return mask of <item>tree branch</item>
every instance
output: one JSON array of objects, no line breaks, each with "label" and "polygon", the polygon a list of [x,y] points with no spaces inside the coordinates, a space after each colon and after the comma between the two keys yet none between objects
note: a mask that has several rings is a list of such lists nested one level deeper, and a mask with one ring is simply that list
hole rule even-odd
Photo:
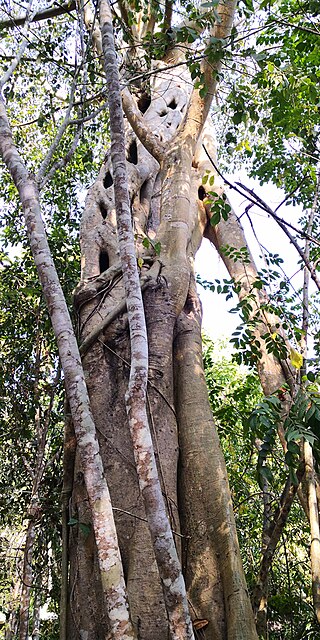
[{"label": "tree branch", "polygon": [[238,182],[236,182],[240,187],[252,195],[256,203],[262,205],[267,213],[275,220],[293,245],[300,256],[305,265],[308,269],[310,273],[311,277],[315,283],[320,292],[320,283],[316,275],[314,268],[306,257],[304,252],[301,248],[296,240],[289,231],[285,222],[275,214],[271,208],[258,196],[252,190]]},{"label": "tree branch", "polygon": [[25,34],[27,33],[29,25],[33,18],[35,14],[35,10],[32,12],[31,10],[32,0],[30,0],[28,9],[26,14],[25,23],[25,27],[23,35],[23,39],[19,49],[17,53],[12,62],[7,70],[3,75],[0,80],[0,93],[4,86],[8,81],[14,72],[19,63],[28,44],[28,40]]},{"label": "tree branch", "polygon": [[[195,144],[196,143],[209,112],[213,97],[215,95],[217,84],[217,73],[221,67],[221,60],[218,60],[214,65],[208,61],[207,56],[202,56],[201,70],[204,75],[204,82],[203,86],[206,92],[203,98],[201,94],[200,88],[193,88],[185,118],[177,136],[191,136]],[[220,21],[217,20],[210,34],[219,39],[223,39],[229,36],[233,22],[236,5],[236,0],[220,0],[216,10]]]},{"label": "tree branch", "polygon": [[163,26],[164,30],[167,30],[171,28],[172,17],[173,1],[171,0],[166,0],[165,5],[164,21],[164,25]]},{"label": "tree branch", "polygon": [[123,89],[121,94],[124,112],[134,132],[144,146],[155,159],[161,164],[162,161],[165,155],[165,145],[153,133],[150,128],[146,123],[135,102],[134,99],[128,89]]},{"label": "tree branch", "polygon": [[[63,5],[53,6],[49,9],[45,9],[34,14],[30,22],[36,22],[44,20],[67,13],[72,13],[70,12],[76,9],[76,2],[72,0],[68,3]],[[9,19],[0,22],[0,31],[10,28],[14,28],[25,23],[27,19],[27,15],[17,17],[13,17]]]},{"label": "tree branch", "polygon": [[70,94],[69,104],[66,111],[65,116],[48,151],[41,164],[36,176],[36,183],[40,186],[42,182],[47,169],[58,146],[70,122],[70,116],[73,106],[75,92],[76,86],[77,75],[76,73],[72,83]]},{"label": "tree branch", "polygon": [[293,484],[289,477],[286,483],[280,500],[280,504],[277,510],[267,533],[269,538],[268,543],[264,551],[256,584],[253,595],[253,607],[255,614],[259,609],[262,595],[264,592],[264,586],[267,579],[270,568],[272,564],[277,545],[280,539],[299,485],[304,473],[304,465],[301,464],[297,472],[298,484]]},{"label": "tree branch", "polygon": [[[98,338],[102,331],[106,329],[118,316],[126,311],[126,299],[120,301],[100,323],[96,325],[92,331],[82,343],[79,349],[81,356],[84,357],[85,355]],[[150,284],[151,280],[151,276],[144,276],[140,279],[141,289],[142,293]]]},{"label": "tree branch", "polygon": [[[311,237],[304,232],[297,229],[276,215],[272,209],[256,194],[252,190],[238,182],[234,183],[240,186],[246,193],[242,191],[229,181],[223,175],[208,152],[204,144],[203,147],[211,163],[218,174],[229,187],[237,191],[241,195],[254,204],[269,214],[278,224],[287,236],[297,251],[308,270],[319,291],[320,291],[320,283],[316,275],[315,268],[311,265],[309,261],[295,239],[286,227],[288,226],[292,228],[302,237],[308,237],[313,242],[320,245],[319,241]],[[250,196],[247,195],[249,192]]]}]

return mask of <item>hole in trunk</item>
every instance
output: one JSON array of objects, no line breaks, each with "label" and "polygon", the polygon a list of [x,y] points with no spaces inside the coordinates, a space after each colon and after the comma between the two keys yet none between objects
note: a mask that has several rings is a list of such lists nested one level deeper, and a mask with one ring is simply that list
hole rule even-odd
[{"label": "hole in trunk", "polygon": [[108,171],[103,181],[103,184],[106,190],[107,189],[113,184],[113,180],[111,175],[109,171]]},{"label": "hole in trunk", "polygon": [[159,115],[161,117],[162,117],[166,116],[168,112],[166,111],[168,110],[162,110]]},{"label": "hole in trunk", "polygon": [[151,103],[151,98],[147,93],[143,93],[139,99],[137,103],[139,109],[141,113],[145,113],[149,107]]},{"label": "hole in trunk", "polygon": [[148,184],[148,180],[146,180],[142,185],[140,189],[140,202],[142,203],[147,197]]},{"label": "hole in trunk", "polygon": [[168,106],[171,109],[176,109],[177,105],[177,103],[175,99],[172,99],[172,100]]},{"label": "hole in trunk", "polygon": [[203,186],[201,185],[198,189],[198,199],[202,201],[206,198],[206,192]]},{"label": "hole in trunk", "polygon": [[108,269],[109,267],[109,260],[108,253],[106,252],[101,252],[99,258],[99,263],[100,273],[102,273]]},{"label": "hole in trunk", "polygon": [[100,207],[100,211],[103,219],[106,219],[108,214],[108,210],[107,209],[104,205],[104,204],[100,202],[99,207]]},{"label": "hole in trunk", "polygon": [[129,147],[127,158],[128,162],[129,162],[136,165],[138,164],[138,160],[137,145],[136,140],[132,141]]}]

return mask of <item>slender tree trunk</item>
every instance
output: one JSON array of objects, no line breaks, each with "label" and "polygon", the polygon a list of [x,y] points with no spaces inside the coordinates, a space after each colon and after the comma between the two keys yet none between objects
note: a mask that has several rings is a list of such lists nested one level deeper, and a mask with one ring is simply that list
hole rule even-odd
[{"label": "slender tree trunk", "polygon": [[65,420],[63,458],[63,485],[61,495],[62,517],[62,548],[61,571],[61,584],[60,607],[60,636],[59,640],[67,640],[67,623],[68,601],[68,586],[69,546],[69,538],[70,504],[72,493],[74,470],[76,447],[76,442],[71,415],[67,402],[65,402]]},{"label": "slender tree trunk", "polygon": [[111,10],[107,0],[100,0],[100,21],[110,115],[111,159],[119,248],[126,299],[130,336],[131,361],[129,383],[125,398],[125,402],[140,490],[142,494],[156,561],[162,586],[172,640],[193,640],[194,636],[188,606],[184,581],[161,489],[147,414],[146,397],[148,374],[148,340],[131,219],[131,210],[126,163],[126,154],[125,133],[117,59],[114,40]]},{"label": "slender tree trunk", "polygon": [[312,584],[313,600],[316,616],[319,623],[320,623],[320,537],[319,514],[316,487],[316,481],[313,460],[312,447],[308,442],[304,442],[304,456],[306,468],[306,479],[308,498],[309,516],[311,539],[310,554],[311,564]]},{"label": "slender tree trunk", "polygon": [[40,617],[41,607],[41,583],[39,580],[36,587],[37,589],[34,600],[33,612],[32,631],[32,640],[40,640],[40,633],[41,621]]},{"label": "slender tree trunk", "polygon": [[41,215],[39,196],[34,178],[30,176],[14,144],[3,100],[0,97],[0,152],[18,190],[24,214],[32,252],[49,311],[54,332],[57,340],[77,441],[78,448],[81,453],[84,476],[91,508],[93,525],[98,552],[99,566],[104,596],[106,600],[110,622],[115,638],[127,639],[134,637],[130,621],[121,561],[108,488],[106,483],[93,420],[77,343],[67,307],[50,251]]},{"label": "slender tree trunk", "polygon": [[28,640],[30,604],[31,591],[33,587],[33,569],[32,565],[33,557],[33,551],[36,532],[35,529],[35,516],[38,508],[37,504],[34,504],[32,509],[30,509],[25,543],[22,579],[22,586],[21,601],[19,615],[19,640]]},{"label": "slender tree trunk", "polygon": [[[262,541],[261,548],[262,558],[267,549],[270,539],[270,530],[272,514],[271,499],[268,480],[263,476],[262,481],[263,516],[262,529]],[[267,622],[268,604],[268,590],[269,574],[267,571],[265,575],[264,585],[260,593],[260,600],[256,617],[256,624],[259,637],[264,638],[268,638],[268,626]],[[262,444],[261,440],[256,439],[255,444],[259,452]]]},{"label": "slender tree trunk", "polygon": [[[304,458],[306,469],[306,480],[305,484],[307,493],[308,505],[308,510],[311,538],[310,554],[312,583],[313,602],[317,619],[320,624],[320,536],[319,513],[319,505],[317,493],[317,485],[312,448],[309,442],[305,441],[303,445]],[[302,343],[304,354],[304,363],[301,372],[302,376],[307,374],[307,370],[306,360],[307,356],[307,344],[309,321],[309,285],[310,275],[308,270],[305,266],[304,271],[303,300],[303,313],[302,328],[303,332]],[[311,235],[318,202],[320,186],[320,172],[318,177],[316,190],[312,207],[310,211],[307,229],[307,233]],[[305,257],[309,262],[310,254],[310,242],[306,238],[305,247]]]}]

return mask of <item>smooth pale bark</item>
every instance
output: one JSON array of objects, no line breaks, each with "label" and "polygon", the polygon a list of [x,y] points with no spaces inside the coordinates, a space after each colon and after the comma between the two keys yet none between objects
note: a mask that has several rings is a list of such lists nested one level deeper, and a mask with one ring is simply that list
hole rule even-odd
[{"label": "smooth pale bark", "polygon": [[68,558],[69,536],[69,528],[68,523],[70,519],[70,502],[72,494],[74,467],[76,450],[76,440],[71,417],[70,410],[66,401],[65,406],[64,439],[63,454],[63,485],[61,495],[62,525],[62,548],[61,571],[61,586],[59,619],[60,625],[60,629],[59,640],[67,640],[67,623],[68,601]]},{"label": "smooth pale bark", "polygon": [[[316,615],[318,622],[320,622],[320,536],[319,513],[319,505],[317,493],[317,485],[312,448],[309,442],[305,441],[303,445],[304,457],[306,472],[305,484],[307,493],[308,505],[308,510],[311,538],[310,553],[312,584],[313,601]],[[304,353],[304,358],[307,358],[307,341],[309,322],[309,281],[310,275],[308,270],[305,266],[304,271],[303,298],[303,311],[302,328],[303,332],[302,341],[301,340]],[[307,233],[311,235],[319,197],[320,183],[320,174],[319,174],[312,208],[311,208],[308,221]],[[306,238],[305,247],[305,257],[309,262],[310,252],[310,241]],[[305,375],[307,372],[305,360],[300,374]]]},{"label": "smooth pale bark", "polygon": [[149,426],[146,405],[146,395],[148,375],[148,342],[144,311],[136,256],[131,216],[131,210],[126,163],[126,146],[117,58],[114,41],[111,10],[107,0],[100,0],[100,23],[109,107],[111,147],[111,161],[113,176],[115,205],[119,247],[123,276],[129,325],[131,360],[129,383],[125,399],[127,413],[140,489],[144,500],[145,509],[164,595],[164,599],[169,621],[171,640],[193,640],[194,636],[188,605],[184,581],[161,489],[154,453],[154,449]]},{"label": "smooth pale bark", "polygon": [[36,585],[37,590],[35,594],[34,601],[33,613],[32,632],[32,640],[39,640],[41,631],[40,632],[41,622],[40,616],[41,608],[41,584]]},{"label": "smooth pale bark", "polygon": [[319,514],[316,487],[316,483],[313,459],[312,448],[308,442],[304,442],[304,456],[306,471],[306,480],[308,500],[310,529],[311,537],[310,554],[311,564],[312,584],[313,600],[316,616],[319,623],[320,623],[320,537]]},{"label": "smooth pale bark", "polygon": [[130,639],[134,637],[130,621],[121,561],[108,488],[106,483],[93,420],[78,348],[66,303],[51,255],[41,215],[39,196],[34,180],[29,174],[14,144],[3,101],[0,99],[0,152],[18,190],[25,218],[31,249],[45,297],[58,346],[71,411],[89,499],[96,542],[98,551],[99,565],[104,594],[107,602],[108,614],[115,638]]}]

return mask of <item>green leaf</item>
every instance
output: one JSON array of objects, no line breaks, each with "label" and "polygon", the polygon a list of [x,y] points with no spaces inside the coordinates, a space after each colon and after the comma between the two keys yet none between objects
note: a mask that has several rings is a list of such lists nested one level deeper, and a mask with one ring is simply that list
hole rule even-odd
[{"label": "green leaf", "polygon": [[79,522],[77,518],[71,517],[68,522],[68,523],[69,526],[73,526],[78,525]]},{"label": "green leaf", "polygon": [[221,218],[220,211],[216,211],[212,216],[210,219],[210,224],[211,226],[215,226],[220,222]]},{"label": "green leaf", "polygon": [[91,525],[89,524],[90,525],[80,522],[79,524],[79,528],[82,532],[85,538],[86,538],[90,535],[91,531]]},{"label": "green leaf", "polygon": [[236,111],[233,116],[232,119],[235,125],[237,125],[241,123],[243,119],[244,113],[241,111]]},{"label": "green leaf", "polygon": [[157,256],[159,256],[161,251],[161,244],[160,242],[156,242],[153,246]]},{"label": "green leaf", "polygon": [[149,249],[150,245],[150,241],[148,237],[144,237],[142,242],[143,246],[147,249]]}]

